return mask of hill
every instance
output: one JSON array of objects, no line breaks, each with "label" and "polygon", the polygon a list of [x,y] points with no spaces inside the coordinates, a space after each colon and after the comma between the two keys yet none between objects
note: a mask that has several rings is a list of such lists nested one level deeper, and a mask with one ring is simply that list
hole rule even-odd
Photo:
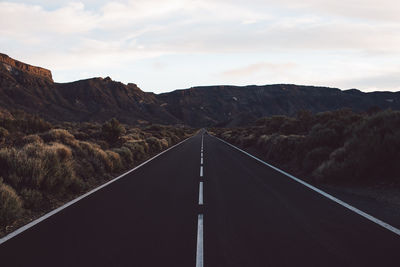
[{"label": "hill", "polygon": [[165,107],[170,113],[180,120],[190,125],[199,127],[206,125],[232,126],[243,125],[250,123],[259,118],[274,115],[294,115],[300,110],[308,110],[314,113],[345,108],[349,108],[355,111],[364,111],[372,107],[378,107],[382,109],[392,108],[393,109],[400,109],[400,92],[380,92],[364,93],[358,90],[343,90],[332,88],[283,84],[275,85],[256,86],[254,85],[242,87],[234,86],[219,86],[197,87],[184,90],[179,90],[157,96],[169,105]]},{"label": "hill", "polygon": [[126,85],[122,83],[113,81],[109,78],[95,78],[68,83],[55,83],[51,78],[51,72],[42,68],[31,66],[14,60],[2,54],[0,58],[0,107],[8,109],[21,109],[27,112],[38,114],[51,121],[104,121],[110,118],[115,117],[126,123],[136,124],[142,121],[167,124],[175,124],[179,121],[167,112],[153,93],[145,93],[132,83]]}]

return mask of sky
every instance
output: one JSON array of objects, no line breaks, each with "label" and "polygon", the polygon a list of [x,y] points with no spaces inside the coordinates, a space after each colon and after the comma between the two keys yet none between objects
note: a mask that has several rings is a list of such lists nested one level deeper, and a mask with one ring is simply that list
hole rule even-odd
[{"label": "sky", "polygon": [[0,2],[0,52],[27,63],[51,69],[55,82],[67,82],[94,77],[110,77],[114,80],[135,83],[144,91],[158,93],[204,85],[259,85],[283,83],[325,86],[347,89],[355,88],[365,91],[400,91],[400,1],[396,0],[233,0],[122,0],[111,1],[97,0],[67,1],[63,0],[15,0]]}]

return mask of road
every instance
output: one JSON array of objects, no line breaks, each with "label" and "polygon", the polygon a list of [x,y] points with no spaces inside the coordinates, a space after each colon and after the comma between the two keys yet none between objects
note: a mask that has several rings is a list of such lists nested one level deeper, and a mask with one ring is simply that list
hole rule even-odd
[{"label": "road", "polygon": [[249,267],[266,266],[400,266],[400,236],[372,222],[235,149],[212,136],[199,132],[198,134],[116,181],[46,219],[0,245],[0,266],[181,266],[185,267],[196,266],[216,267],[233,266]]}]

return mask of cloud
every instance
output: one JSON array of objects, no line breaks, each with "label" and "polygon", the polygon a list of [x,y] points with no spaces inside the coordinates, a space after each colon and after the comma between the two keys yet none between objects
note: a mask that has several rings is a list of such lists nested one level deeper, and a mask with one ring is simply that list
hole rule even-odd
[{"label": "cloud", "polygon": [[[139,62],[152,62],[162,57],[169,57],[168,68],[157,68],[159,73],[171,71],[173,64],[177,57],[192,57],[208,55],[210,66],[221,65],[221,68],[205,68],[204,72],[211,77],[217,73],[221,77],[239,82],[249,81],[253,78],[276,77],[287,80],[331,83],[330,76],[339,81],[354,80],[354,71],[362,71],[372,64],[381,70],[382,76],[396,83],[392,71],[385,68],[386,64],[400,61],[400,5],[395,0],[351,0],[347,1],[327,0],[253,0],[244,2],[240,0],[122,0],[111,1],[101,0],[59,1],[39,0],[0,1],[0,45],[5,53],[37,65],[52,68],[56,77],[81,77],[85,68],[100,72],[113,69],[117,73]],[[239,60],[243,54],[264,55],[256,60]],[[215,60],[221,55],[228,55],[237,59],[233,65],[226,58],[224,62]],[[390,85],[381,78],[371,82],[384,87]],[[333,61],[331,57],[335,57],[346,62]],[[154,70],[154,64],[149,63],[149,71]],[[175,73],[167,73],[167,77],[174,77]],[[131,77],[125,76],[124,80],[128,81]],[[176,79],[186,79],[177,75]],[[349,69],[346,64],[354,67]]]},{"label": "cloud", "polygon": [[279,73],[285,72],[292,69],[296,68],[296,64],[292,63],[277,63],[259,62],[261,63],[257,63],[249,65],[239,68],[229,70],[222,72],[222,75],[226,77],[233,77],[237,78],[251,76],[255,74],[260,72]]},{"label": "cloud", "polygon": [[7,2],[0,2],[0,33],[5,35],[22,37],[23,38],[27,36],[51,34],[59,35],[84,33],[94,29],[98,20],[98,16],[89,11],[85,10],[84,4],[77,2],[68,3],[68,4],[58,9],[51,11],[45,10],[42,6],[34,5],[19,4]]}]

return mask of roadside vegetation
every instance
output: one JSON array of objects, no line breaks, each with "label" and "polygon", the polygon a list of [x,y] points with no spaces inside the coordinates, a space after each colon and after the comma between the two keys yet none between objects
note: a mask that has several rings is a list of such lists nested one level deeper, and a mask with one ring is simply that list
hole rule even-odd
[{"label": "roadside vegetation", "polygon": [[93,123],[62,123],[55,125],[45,121],[39,117],[30,115],[20,111],[9,112],[1,109],[0,116],[0,237],[48,211],[57,207],[79,195],[109,180],[152,156],[192,135],[194,130],[189,128],[155,125],[150,125],[140,128],[128,125],[122,125],[115,118],[103,124]]},{"label": "roadside vegetation", "polygon": [[253,126],[244,128],[224,129],[215,128],[210,130],[219,137],[229,142],[256,154],[265,160],[313,182],[333,185],[350,184],[356,185],[375,184],[383,184],[393,186],[400,186],[400,112],[389,110],[382,111],[374,110],[364,113],[356,113],[346,109],[315,114],[305,111],[300,111],[295,117],[279,116],[273,116],[260,119],[255,122]]}]

